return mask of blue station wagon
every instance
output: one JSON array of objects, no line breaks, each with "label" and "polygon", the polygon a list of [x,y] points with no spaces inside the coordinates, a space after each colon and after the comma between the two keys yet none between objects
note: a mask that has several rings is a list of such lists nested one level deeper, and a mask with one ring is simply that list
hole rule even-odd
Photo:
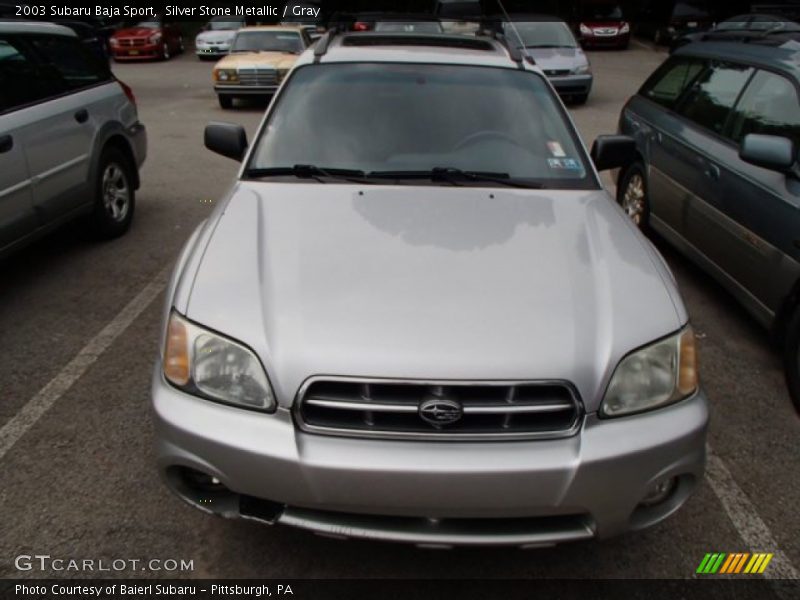
[{"label": "blue station wagon", "polygon": [[619,173],[617,201],[642,229],[651,228],[724,285],[763,324],[771,329],[784,349],[787,378],[792,398],[800,410],[800,384],[798,348],[800,337],[800,168],[797,161],[800,144],[800,44],[718,43],[712,42],[683,46],[658,69],[624,107],[620,119],[620,132],[636,138],[638,159]]}]

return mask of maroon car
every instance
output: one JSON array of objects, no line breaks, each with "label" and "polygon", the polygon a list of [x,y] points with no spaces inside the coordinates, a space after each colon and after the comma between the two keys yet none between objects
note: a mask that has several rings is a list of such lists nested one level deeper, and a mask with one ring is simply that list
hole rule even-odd
[{"label": "maroon car", "polygon": [[163,19],[157,18],[139,22],[132,26],[119,29],[110,37],[109,44],[112,57],[117,60],[154,59],[167,60],[172,56],[185,50],[181,33],[175,24],[167,23]]},{"label": "maroon car", "polygon": [[583,47],[602,47],[627,48],[629,44],[631,35],[629,22],[625,20],[622,9],[618,3],[601,1],[599,2],[584,2],[581,6],[581,17],[578,27],[579,39]]}]

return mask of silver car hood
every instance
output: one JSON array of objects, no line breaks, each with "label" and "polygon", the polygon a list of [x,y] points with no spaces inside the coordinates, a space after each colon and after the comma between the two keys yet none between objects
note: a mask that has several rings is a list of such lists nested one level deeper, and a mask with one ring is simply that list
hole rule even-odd
[{"label": "silver car hood", "polygon": [[602,191],[540,191],[459,187],[367,186],[239,182],[208,224],[206,249],[184,276],[176,307],[194,321],[246,343],[261,356],[282,406],[290,406],[302,382],[313,375],[472,380],[564,379],[576,384],[590,412],[596,410],[615,364],[629,351],[681,328],[687,317],[663,260]]},{"label": "silver car hood", "polygon": [[235,37],[237,32],[236,30],[220,30],[214,31],[201,32],[196,36],[196,40],[208,43],[231,43]]}]

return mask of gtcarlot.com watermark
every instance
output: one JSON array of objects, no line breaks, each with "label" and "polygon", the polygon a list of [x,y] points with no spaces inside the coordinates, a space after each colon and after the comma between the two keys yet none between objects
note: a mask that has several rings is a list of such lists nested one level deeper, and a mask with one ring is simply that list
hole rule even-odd
[{"label": "gtcarlot.com watermark", "polygon": [[50,555],[20,555],[15,558],[14,563],[16,569],[22,572],[33,571],[55,573],[71,572],[92,573],[119,573],[148,572],[169,573],[190,572],[194,571],[194,560],[176,559],[169,558],[163,559],[147,559],[127,558],[107,559],[54,557]]}]

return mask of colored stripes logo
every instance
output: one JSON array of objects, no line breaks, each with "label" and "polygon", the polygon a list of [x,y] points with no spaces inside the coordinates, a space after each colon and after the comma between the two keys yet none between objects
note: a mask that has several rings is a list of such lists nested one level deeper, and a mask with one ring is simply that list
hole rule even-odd
[{"label": "colored stripes logo", "polygon": [[729,554],[723,553],[707,553],[697,569],[696,574],[763,574],[774,555],[771,553],[733,553]]}]

